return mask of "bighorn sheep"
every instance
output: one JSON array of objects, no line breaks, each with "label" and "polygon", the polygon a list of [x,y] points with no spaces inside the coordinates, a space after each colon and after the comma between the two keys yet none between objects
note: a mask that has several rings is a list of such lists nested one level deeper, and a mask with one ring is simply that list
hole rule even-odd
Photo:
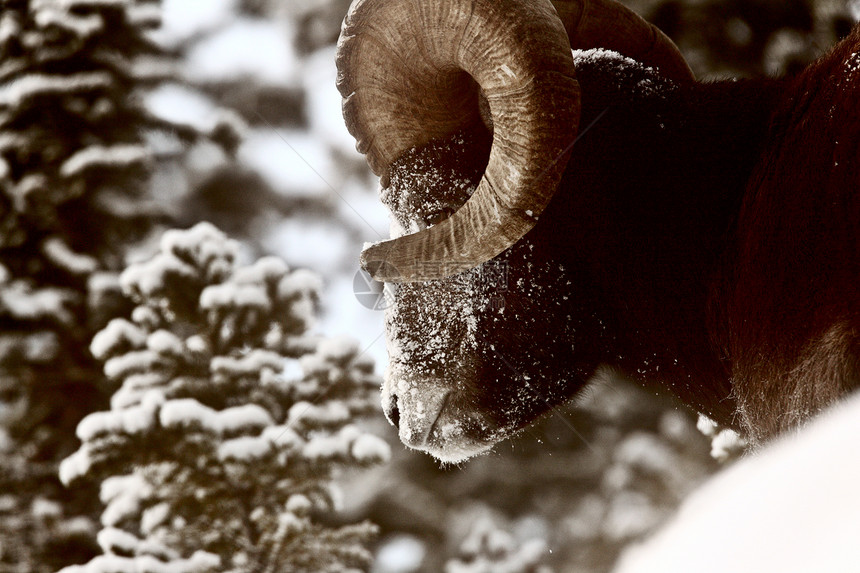
[{"label": "bighorn sheep", "polygon": [[480,453],[577,393],[603,364],[649,386],[667,388],[693,408],[759,442],[796,426],[860,384],[860,28],[797,77],[698,84],[674,44],[661,32],[613,0],[355,0],[344,23],[337,57],[345,121],[383,184],[383,198],[395,215],[394,233],[416,232],[368,247],[362,254],[362,265],[377,279],[401,284],[385,319],[391,360],[383,389],[383,407],[405,443],[452,463]]}]

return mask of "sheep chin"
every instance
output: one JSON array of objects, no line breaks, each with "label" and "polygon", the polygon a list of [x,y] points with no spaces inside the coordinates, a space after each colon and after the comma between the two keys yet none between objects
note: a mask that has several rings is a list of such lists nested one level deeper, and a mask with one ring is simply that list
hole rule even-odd
[{"label": "sheep chin", "polygon": [[488,453],[495,444],[495,442],[489,443],[462,443],[456,444],[450,443],[438,448],[432,446],[422,450],[430,455],[444,465],[457,465],[481,454]]}]

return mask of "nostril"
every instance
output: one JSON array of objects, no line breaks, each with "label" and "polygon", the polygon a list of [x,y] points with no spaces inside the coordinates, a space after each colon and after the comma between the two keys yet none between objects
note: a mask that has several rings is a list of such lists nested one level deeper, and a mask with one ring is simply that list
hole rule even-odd
[{"label": "nostril", "polygon": [[399,429],[399,423],[400,415],[399,410],[397,406],[397,401],[396,396],[391,396],[388,405],[385,409],[385,414],[390,423],[395,427]]}]

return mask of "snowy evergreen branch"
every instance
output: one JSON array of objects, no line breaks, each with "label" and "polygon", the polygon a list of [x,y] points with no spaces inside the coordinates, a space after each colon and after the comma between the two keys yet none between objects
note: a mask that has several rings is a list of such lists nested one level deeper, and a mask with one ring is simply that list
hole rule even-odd
[{"label": "snowy evergreen branch", "polygon": [[356,418],[375,410],[379,381],[353,341],[338,339],[319,340],[305,334],[313,321],[320,280],[304,270],[291,271],[280,260],[268,257],[242,268],[235,263],[239,245],[205,222],[187,231],[168,231],[162,238],[160,251],[151,260],[129,267],[121,276],[123,291],[137,303],[130,320],[114,319],[92,340],[92,353],[104,363],[106,375],[120,386],[111,401],[111,410],[88,415],[76,429],[83,446],[62,463],[60,474],[64,484],[102,478],[104,537],[118,541],[102,545],[108,556],[71,571],[99,571],[106,558],[155,558],[179,571],[194,557],[212,571],[337,571],[367,568],[371,556],[362,544],[375,532],[370,523],[331,529],[316,522],[313,516],[336,509],[332,481],[338,468],[347,466],[368,467],[388,460],[388,445],[354,425]]},{"label": "snowy evergreen branch", "polygon": [[[38,498],[57,503],[62,515],[55,522],[72,521],[95,510],[89,490],[64,491],[56,476],[56,464],[78,446],[72,430],[84,415],[105,405],[112,388],[87,348],[94,333],[130,305],[121,296],[117,277],[131,244],[144,236],[165,213],[147,196],[154,158],[148,144],[153,133],[173,133],[177,126],[153,116],[142,106],[143,95],[168,79],[175,80],[173,58],[150,38],[151,31],[160,24],[160,2],[149,0],[7,0],[0,11],[0,325],[0,453],[0,492],[8,496],[9,507],[30,508]],[[84,528],[44,528],[40,517],[33,513],[22,526],[14,513],[0,512],[0,529],[6,533],[0,556],[0,570],[12,564],[30,572],[52,571],[82,554],[92,555],[97,549],[93,540],[82,540]],[[235,148],[236,122],[226,121],[217,134],[178,125],[183,141],[191,142],[214,135]],[[20,467],[54,467],[35,476]]]}]

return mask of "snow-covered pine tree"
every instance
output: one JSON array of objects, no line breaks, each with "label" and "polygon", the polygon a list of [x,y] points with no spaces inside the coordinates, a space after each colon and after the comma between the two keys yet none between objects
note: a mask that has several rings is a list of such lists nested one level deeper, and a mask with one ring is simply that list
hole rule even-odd
[{"label": "snow-covered pine tree", "polygon": [[338,527],[323,526],[313,517],[331,511],[337,503],[332,478],[339,467],[376,465],[388,459],[388,444],[354,425],[356,418],[376,410],[379,380],[352,340],[323,339],[306,333],[314,318],[320,280],[311,271],[289,270],[281,260],[268,256],[247,267],[236,265],[238,245],[207,222],[186,231],[168,231],[163,237],[159,253],[152,260],[129,267],[121,276],[123,291],[137,303],[130,320],[114,319],[93,339],[92,353],[104,362],[105,374],[120,385],[108,411],[88,415],[76,429],[83,447],[60,465],[64,483],[102,479],[101,497],[106,506],[98,539],[105,553],[87,564],[63,570],[68,573],[112,570],[337,572],[366,569],[372,557],[363,545],[376,529],[368,523]]},{"label": "snow-covered pine tree", "polygon": [[226,148],[236,147],[236,131],[227,120],[206,133],[151,116],[142,105],[141,93],[173,75],[170,59],[146,35],[159,24],[159,2],[150,0],[4,0],[0,6],[0,455],[0,571],[50,572],[84,553],[97,551],[86,522],[77,517],[97,508],[87,494],[75,496],[62,488],[56,476],[58,462],[78,447],[73,430],[83,415],[105,405],[111,389],[100,384],[102,370],[87,349],[92,336],[123,305],[114,271],[120,270],[128,242],[144,233],[161,213],[146,197],[147,181],[153,162],[146,140],[149,133],[166,132],[187,142],[209,135]]}]

